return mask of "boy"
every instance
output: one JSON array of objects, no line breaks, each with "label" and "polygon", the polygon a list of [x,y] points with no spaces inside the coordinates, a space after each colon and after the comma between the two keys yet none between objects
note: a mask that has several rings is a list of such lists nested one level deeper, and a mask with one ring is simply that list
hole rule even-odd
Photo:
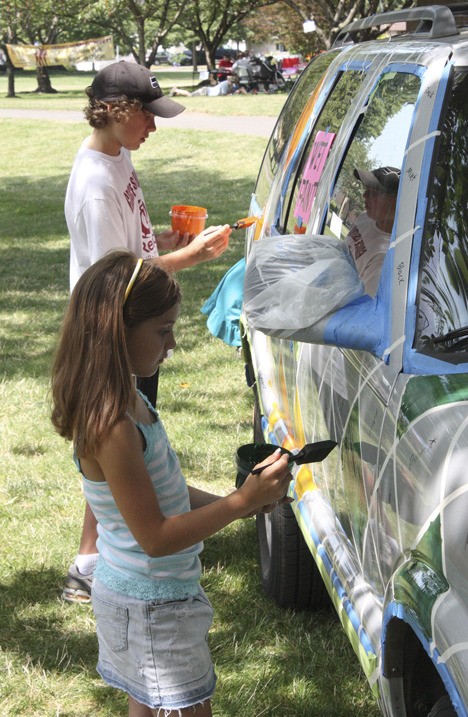
[{"label": "boy", "polygon": [[[210,227],[194,238],[168,229],[155,237],[148,214],[142,190],[129,153],[138,149],[156,129],[154,116],[166,118],[174,117],[186,108],[182,105],[165,97],[154,74],[146,68],[135,63],[122,61],[109,65],[98,73],[86,91],[89,101],[84,115],[93,129],[91,134],[83,143],[74,161],[66,193],[65,212],[70,238],[70,290],[85,270],[112,249],[128,249],[143,259],[156,262],[174,271],[217,258],[228,248],[230,231],[229,225]],[[98,555],[95,543],[97,536],[97,522],[87,504],[85,514],[79,552],[68,573],[62,597],[69,602],[89,603],[93,571]],[[155,405],[157,390],[157,374],[138,386]],[[158,249],[173,251],[163,256],[158,256]]]}]

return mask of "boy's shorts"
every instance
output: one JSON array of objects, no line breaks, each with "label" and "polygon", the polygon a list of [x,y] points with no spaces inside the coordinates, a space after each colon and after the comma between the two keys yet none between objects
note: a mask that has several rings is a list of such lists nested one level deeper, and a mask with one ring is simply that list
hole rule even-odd
[{"label": "boy's shorts", "polygon": [[193,706],[211,698],[214,692],[216,679],[207,640],[207,635],[212,623],[213,611],[210,603],[201,587],[198,595],[180,601],[168,602],[140,600],[112,591],[94,577],[92,591],[92,602],[95,615],[99,645],[98,672],[107,684],[125,691],[138,702],[154,709],[175,710]]}]

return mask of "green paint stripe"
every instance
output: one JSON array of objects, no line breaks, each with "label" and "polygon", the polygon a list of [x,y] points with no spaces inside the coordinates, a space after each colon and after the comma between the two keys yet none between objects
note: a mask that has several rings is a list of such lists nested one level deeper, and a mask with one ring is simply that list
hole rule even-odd
[{"label": "green paint stripe", "polygon": [[468,400],[468,383],[465,374],[451,374],[439,376],[414,376],[408,380],[402,399],[398,424],[398,433],[400,437],[405,433],[406,427],[421,415],[432,408]]}]

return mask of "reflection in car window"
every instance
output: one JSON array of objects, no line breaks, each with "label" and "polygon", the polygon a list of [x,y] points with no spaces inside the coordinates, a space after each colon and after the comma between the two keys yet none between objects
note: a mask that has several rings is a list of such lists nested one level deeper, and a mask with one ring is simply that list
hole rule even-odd
[{"label": "reflection in car window", "polygon": [[387,72],[381,78],[369,99],[366,111],[351,143],[335,186],[326,221],[326,233],[344,239],[360,214],[365,211],[365,202],[363,194],[363,185],[356,176],[354,170],[370,171],[389,166],[401,170],[407,139],[420,86],[420,78],[412,74],[404,73]]},{"label": "reflection in car window", "polygon": [[458,355],[458,360],[466,360],[466,356],[459,356],[468,350],[468,341],[466,337],[433,343],[431,336],[441,337],[447,333],[468,326],[468,203],[467,199],[468,165],[468,72],[459,72],[454,75],[450,96],[443,121],[433,172],[432,185],[429,192],[430,201],[424,234],[420,270],[418,313],[415,346],[419,351],[447,358],[452,354]]},{"label": "reflection in car window", "polygon": [[284,203],[285,212],[281,224],[286,227],[285,233],[295,233],[299,231],[306,231],[307,221],[297,221],[295,210],[298,204],[303,184],[304,174],[308,167],[308,161],[311,155],[315,151],[317,135],[321,132],[327,135],[332,135],[337,133],[362,82],[365,77],[365,72],[352,70],[341,74],[338,79],[315,126],[307,147],[302,156],[301,166],[298,172],[292,172],[291,181],[286,191],[286,199]]},{"label": "reflection in car window", "polygon": [[278,165],[286,145],[292,134],[295,126],[313,90],[317,85],[327,69],[338,53],[338,51],[319,55],[305,70],[297,82],[278,121],[274,132],[267,147],[258,176],[256,190],[256,197],[260,208],[265,205],[270,189],[273,178],[277,171]]},{"label": "reflection in car window", "polygon": [[411,73],[387,71],[381,77],[369,98],[366,109],[357,127],[336,182],[326,220],[325,233],[346,241],[368,295],[375,297],[384,260],[389,246],[391,233],[393,228],[402,163],[421,82],[419,77]]}]

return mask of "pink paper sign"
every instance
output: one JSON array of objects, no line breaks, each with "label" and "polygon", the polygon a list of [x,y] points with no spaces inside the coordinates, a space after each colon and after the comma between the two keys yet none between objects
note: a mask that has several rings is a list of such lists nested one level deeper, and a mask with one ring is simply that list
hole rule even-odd
[{"label": "pink paper sign", "polygon": [[302,177],[294,212],[294,216],[301,219],[304,226],[308,223],[314,199],[316,195],[318,183],[324,170],[326,160],[335,137],[335,133],[330,133],[318,131],[316,136]]}]

